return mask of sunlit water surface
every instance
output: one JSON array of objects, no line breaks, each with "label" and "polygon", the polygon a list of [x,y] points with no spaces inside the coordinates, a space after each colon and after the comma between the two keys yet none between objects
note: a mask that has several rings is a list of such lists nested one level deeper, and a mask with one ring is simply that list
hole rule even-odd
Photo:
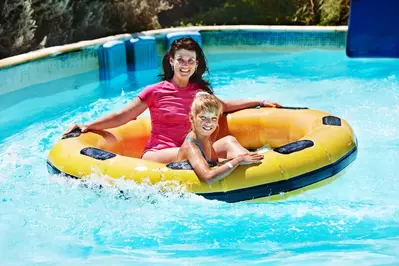
[{"label": "sunlit water surface", "polygon": [[[353,127],[359,142],[358,158],[343,176],[329,185],[280,202],[257,204],[240,203],[232,204],[206,200],[198,196],[173,192],[160,194],[156,187],[137,185],[128,182],[122,185],[129,188],[122,199],[118,189],[108,186],[98,176],[87,188],[78,181],[48,174],[45,165],[49,150],[70,123],[90,121],[121,108],[137,95],[139,89],[124,85],[116,88],[114,93],[87,101],[74,107],[44,116],[29,125],[29,121],[16,132],[0,140],[0,265],[71,265],[125,265],[129,264],[208,265],[242,265],[246,264],[289,265],[399,265],[399,178],[397,173],[399,157],[399,62],[392,60],[349,60],[342,50],[299,50],[295,51],[230,53],[208,52],[212,85],[217,95],[223,99],[240,98],[271,99],[287,106],[305,106],[326,111],[346,119]],[[98,183],[103,183],[103,189],[98,189]],[[24,117],[24,109],[18,110]]]}]

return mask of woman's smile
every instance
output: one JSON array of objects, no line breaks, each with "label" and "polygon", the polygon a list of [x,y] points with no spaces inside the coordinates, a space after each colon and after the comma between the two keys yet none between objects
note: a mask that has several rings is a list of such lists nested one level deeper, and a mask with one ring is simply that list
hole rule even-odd
[{"label": "woman's smile", "polygon": [[177,76],[186,78],[191,76],[195,71],[198,63],[197,62],[196,55],[195,51],[191,51],[183,49],[176,51],[174,58],[171,58],[170,61],[171,66]]}]

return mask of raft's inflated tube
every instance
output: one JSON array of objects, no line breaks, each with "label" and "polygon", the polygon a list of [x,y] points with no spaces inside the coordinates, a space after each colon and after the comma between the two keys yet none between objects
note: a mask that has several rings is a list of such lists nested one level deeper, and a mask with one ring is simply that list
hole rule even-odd
[{"label": "raft's inflated tube", "polygon": [[61,173],[74,178],[88,178],[94,169],[98,173],[115,178],[122,178],[140,183],[144,181],[154,184],[161,181],[176,181],[183,185],[187,191],[196,193],[206,198],[230,202],[257,200],[278,200],[305,190],[323,185],[338,176],[357,157],[357,141],[352,129],[344,119],[320,111],[303,108],[262,108],[243,110],[223,116],[220,120],[219,138],[228,135],[233,135],[244,147],[254,149],[267,145],[273,148],[265,152],[263,162],[258,165],[240,166],[226,178],[212,185],[202,183],[188,164],[177,162],[168,165],[142,160],[140,157],[150,136],[151,127],[149,118],[140,118],[118,128],[82,134],[78,131],[72,132],[56,143],[49,153],[47,165],[49,172],[56,174]]}]

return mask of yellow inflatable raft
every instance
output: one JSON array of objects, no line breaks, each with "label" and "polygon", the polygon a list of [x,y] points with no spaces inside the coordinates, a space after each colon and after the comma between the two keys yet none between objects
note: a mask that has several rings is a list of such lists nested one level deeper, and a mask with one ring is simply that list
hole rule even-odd
[{"label": "yellow inflatable raft", "polygon": [[348,123],[342,119],[324,112],[305,108],[276,108],[246,109],[221,117],[219,137],[229,134],[235,136],[242,145],[248,148],[258,148],[268,144],[272,149],[265,152],[263,162],[258,165],[241,166],[224,179],[212,185],[200,182],[195,173],[184,164],[177,162],[166,165],[139,159],[150,136],[151,126],[149,118],[140,118],[123,126],[108,130],[87,133],[73,132],[57,142],[49,153],[47,164],[50,173],[62,173],[73,178],[88,178],[92,171],[115,178],[122,178],[140,183],[144,181],[154,184],[161,181],[176,181],[183,185],[187,191],[196,193],[206,198],[230,202],[258,200],[277,200],[329,182],[339,175],[357,157],[357,141],[352,129]]}]

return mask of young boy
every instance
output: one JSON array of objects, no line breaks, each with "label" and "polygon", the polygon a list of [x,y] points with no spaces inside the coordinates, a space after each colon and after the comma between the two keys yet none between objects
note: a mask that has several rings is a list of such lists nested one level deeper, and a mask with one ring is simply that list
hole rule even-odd
[{"label": "young boy", "polygon": [[246,164],[259,163],[263,159],[263,155],[254,153],[250,153],[243,147],[230,147],[236,149],[242,149],[243,154],[224,162],[219,166],[217,166],[219,160],[218,155],[213,147],[215,141],[213,133],[217,130],[219,118],[222,113],[222,104],[215,96],[204,92],[197,93],[191,106],[189,117],[191,124],[191,131],[187,136],[183,144],[179,149],[177,161],[188,161],[200,180],[208,184],[214,183],[222,179],[229,174],[240,165]]}]

